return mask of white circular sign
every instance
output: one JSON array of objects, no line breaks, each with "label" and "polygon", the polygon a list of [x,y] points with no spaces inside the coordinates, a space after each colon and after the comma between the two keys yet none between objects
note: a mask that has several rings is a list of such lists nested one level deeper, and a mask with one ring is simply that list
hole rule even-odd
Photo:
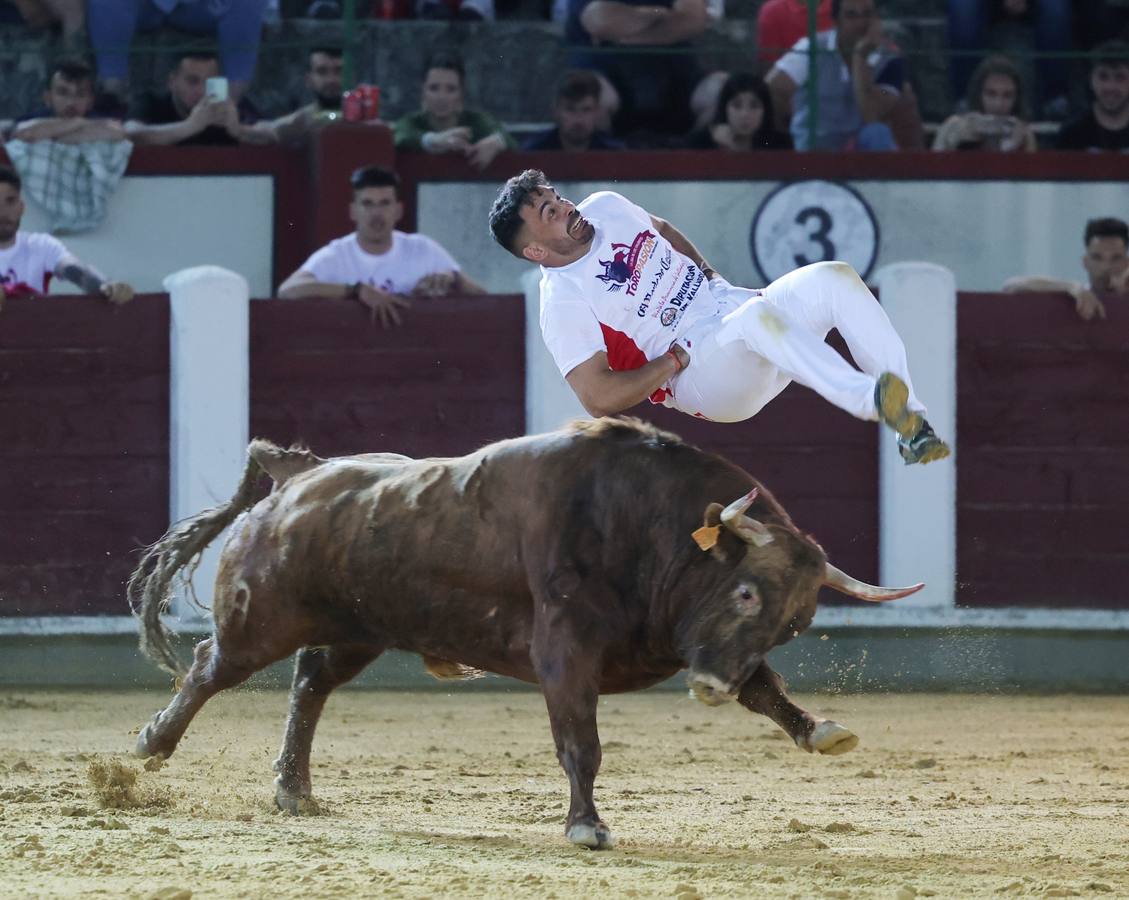
[{"label": "white circular sign", "polygon": [[767,283],[801,266],[820,261],[838,260],[850,263],[865,280],[877,258],[879,228],[873,212],[858,192],[843,184],[822,180],[807,180],[783,184],[765,198],[753,218],[750,237],[750,248],[754,264]]}]

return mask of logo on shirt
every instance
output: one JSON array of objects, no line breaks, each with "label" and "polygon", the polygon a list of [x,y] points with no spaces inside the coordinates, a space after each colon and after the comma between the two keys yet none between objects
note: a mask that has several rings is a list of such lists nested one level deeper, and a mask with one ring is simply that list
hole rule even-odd
[{"label": "logo on shirt", "polygon": [[642,270],[653,252],[656,242],[656,235],[648,229],[637,235],[630,245],[622,243],[612,243],[613,258],[609,260],[597,260],[604,268],[604,274],[597,274],[597,278],[608,285],[608,291],[617,291],[627,284],[626,295],[633,296],[638,288]]}]

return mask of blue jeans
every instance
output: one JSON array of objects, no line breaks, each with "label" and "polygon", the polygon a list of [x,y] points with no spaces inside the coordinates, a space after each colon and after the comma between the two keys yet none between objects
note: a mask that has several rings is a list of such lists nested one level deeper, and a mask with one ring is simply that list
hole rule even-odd
[{"label": "blue jeans", "polygon": [[232,81],[250,82],[254,74],[266,0],[182,0],[167,14],[148,0],[88,0],[87,25],[97,61],[99,79],[127,80],[130,47],[135,32],[153,30],[163,25],[192,33],[216,36],[224,75]]},{"label": "blue jeans", "polygon": [[[965,98],[970,76],[983,55],[993,7],[991,0],[947,0],[950,50],[965,52],[950,59],[950,73],[954,104]],[[1063,52],[1071,49],[1072,27],[1070,0],[1033,0],[1034,14],[1035,48],[1038,52]],[[1037,59],[1036,68],[1039,78],[1038,95],[1041,102],[1067,94],[1069,82],[1069,60],[1057,59]]]}]

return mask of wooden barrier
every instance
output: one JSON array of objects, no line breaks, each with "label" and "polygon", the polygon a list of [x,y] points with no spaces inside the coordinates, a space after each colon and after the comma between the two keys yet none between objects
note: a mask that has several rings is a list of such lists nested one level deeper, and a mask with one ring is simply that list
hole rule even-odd
[{"label": "wooden barrier", "polygon": [[[1129,306],[1109,298],[1107,322],[1082,323],[1066,297],[962,294],[958,306],[958,602],[965,607],[1053,607],[1129,609],[1129,549],[1123,511],[1128,505]],[[168,302],[159,294],[116,309],[90,298],[9,299],[0,317],[0,611],[2,617],[125,614],[123,584],[140,546],[157,538],[168,525]],[[358,304],[342,301],[254,301],[251,306],[251,432],[283,443],[302,441],[324,456],[383,449],[418,455],[451,455],[524,431],[524,314],[520,297],[492,296],[418,301],[401,328],[382,330]],[[771,488],[801,528],[818,538],[838,565],[865,579],[877,577],[877,454],[878,428],[843,414],[806,389],[793,385],[753,420],[732,426],[701,422],[654,406],[633,411],[744,467]]]}]

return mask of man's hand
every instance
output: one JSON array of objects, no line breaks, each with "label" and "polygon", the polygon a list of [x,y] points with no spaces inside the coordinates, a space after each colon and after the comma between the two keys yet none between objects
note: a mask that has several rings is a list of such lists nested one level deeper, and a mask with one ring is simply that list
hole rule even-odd
[{"label": "man's hand", "polygon": [[691,359],[690,355],[684,347],[676,341],[673,341],[667,351],[676,357],[680,367],[679,372],[683,371],[689,366]]},{"label": "man's hand", "polygon": [[239,117],[239,113],[235,103],[229,100],[215,102],[215,124],[221,125],[230,136],[238,141],[242,141],[242,127]]},{"label": "man's hand", "polygon": [[444,296],[453,292],[456,284],[457,277],[454,272],[440,272],[430,274],[420,279],[412,289],[412,296],[427,296],[431,297]]},{"label": "man's hand", "polygon": [[860,57],[864,60],[881,46],[883,41],[883,28],[881,20],[875,15],[872,19],[866,31],[856,44],[853,51],[856,55],[856,58]]},{"label": "man's hand", "polygon": [[411,307],[411,301],[406,297],[381,290],[370,285],[362,284],[359,290],[358,299],[370,310],[372,322],[377,320],[378,316],[383,327],[387,328],[393,325],[399,326],[402,322],[400,311]]},{"label": "man's hand", "polygon": [[132,286],[127,283],[121,282],[106,282],[101,286],[100,291],[101,295],[107,299],[111,304],[120,305],[127,303],[134,298],[134,290]]},{"label": "man's hand", "polygon": [[480,171],[486,168],[506,147],[505,139],[498,133],[494,133],[469,146],[465,152],[467,161],[474,167]]},{"label": "man's hand", "polygon": [[225,111],[224,107],[225,101],[220,101],[205,95],[192,109],[185,121],[193,128],[193,134],[213,125],[223,125]]},{"label": "man's hand", "polygon": [[1094,293],[1086,288],[1080,287],[1076,290],[1071,292],[1075,301],[1076,311],[1083,320],[1089,321],[1095,318],[1106,319],[1106,314],[1104,306]]}]

